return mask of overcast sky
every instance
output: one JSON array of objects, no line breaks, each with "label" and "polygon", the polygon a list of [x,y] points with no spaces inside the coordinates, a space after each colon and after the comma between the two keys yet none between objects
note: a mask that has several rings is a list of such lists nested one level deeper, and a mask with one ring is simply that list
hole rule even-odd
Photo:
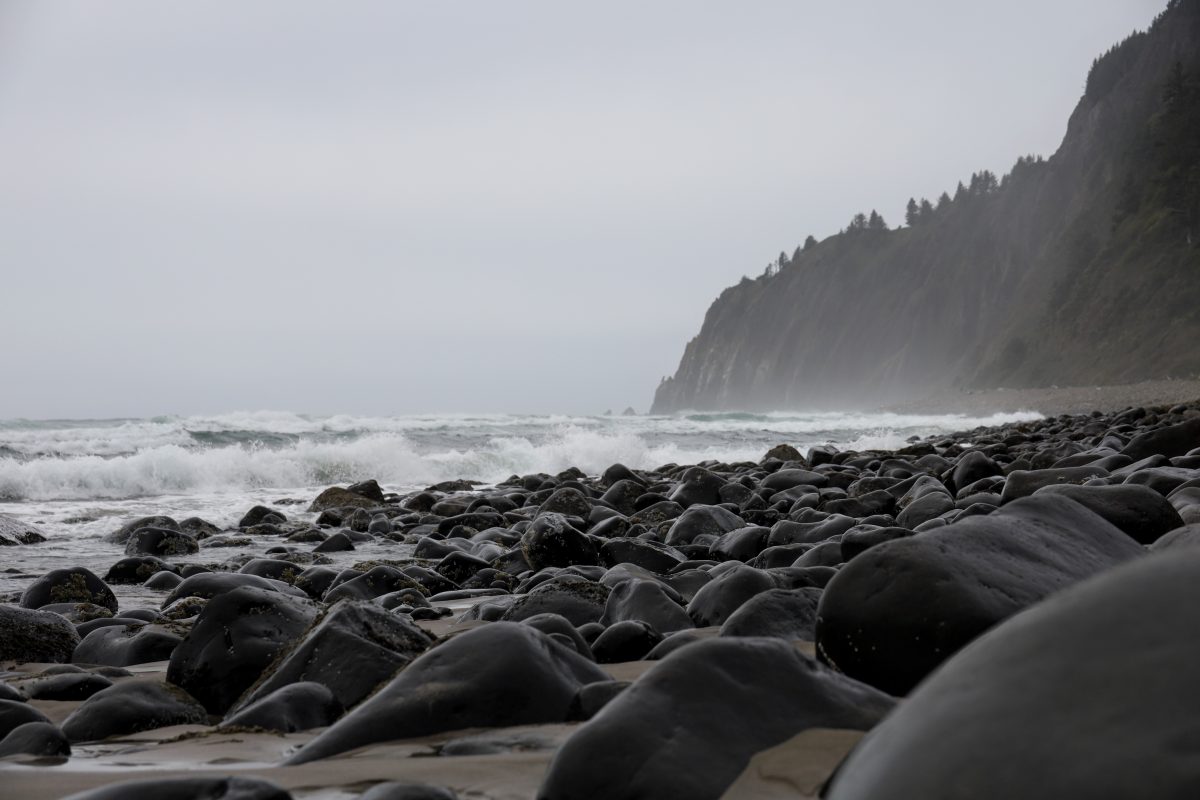
[{"label": "overcast sky", "polygon": [[577,412],[647,408],[660,376],[671,373],[716,294],[808,236],[831,236],[857,212],[875,207],[895,226],[910,195],[933,197],[980,168],[1006,173],[1019,154],[1054,152],[1093,58],[1153,18],[1165,0],[779,2],[442,2],[0,1],[0,418],[143,416],[265,408],[374,414],[450,411]]}]

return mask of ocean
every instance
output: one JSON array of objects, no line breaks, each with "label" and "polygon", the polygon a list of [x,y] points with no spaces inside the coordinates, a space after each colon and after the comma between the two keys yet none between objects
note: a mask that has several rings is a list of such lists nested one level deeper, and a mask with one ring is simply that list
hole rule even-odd
[{"label": "ocean", "polygon": [[[388,491],[409,492],[443,480],[465,478],[494,484],[514,474],[559,472],[571,465],[595,475],[617,461],[633,468],[653,468],[673,462],[758,460],[773,445],[788,443],[802,449],[830,443],[842,449],[898,448],[909,439],[1041,417],[1034,411],[983,416],[840,412],[700,413],[659,416],[416,415],[391,417],[315,416],[273,410],[216,415],[100,420],[0,420],[0,512],[37,526],[50,540],[40,545],[0,548],[0,597],[20,591],[31,577],[57,567],[85,565],[102,575],[122,554],[119,547],[104,541],[104,536],[134,518],[161,513],[179,519],[194,516],[231,528],[252,505],[296,501],[280,506],[290,518],[306,518],[305,506],[323,487],[374,478]],[[337,556],[335,562],[404,556],[403,546],[389,541]],[[237,548],[207,549],[179,561],[219,562],[243,553]],[[148,600],[134,587],[120,587],[127,600]],[[262,543],[243,550],[261,555]]]}]

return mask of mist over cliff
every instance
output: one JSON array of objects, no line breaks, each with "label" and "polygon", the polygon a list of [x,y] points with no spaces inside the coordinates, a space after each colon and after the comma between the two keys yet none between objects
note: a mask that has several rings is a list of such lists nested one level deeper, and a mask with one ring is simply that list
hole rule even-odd
[{"label": "mist over cliff", "polygon": [[1200,58],[1200,0],[1172,0],[1147,31],[1135,33],[1094,61],[1059,150],[1049,157],[1024,156],[1000,179],[985,169],[937,200],[910,202],[905,226],[894,230],[874,213],[857,215],[845,231],[819,242],[811,239],[762,275],[727,288],[709,308],[699,334],[688,343],[676,374],[659,385],[651,411],[659,414],[681,409],[777,409],[836,404],[866,407],[945,389],[1107,384],[1200,373]]}]

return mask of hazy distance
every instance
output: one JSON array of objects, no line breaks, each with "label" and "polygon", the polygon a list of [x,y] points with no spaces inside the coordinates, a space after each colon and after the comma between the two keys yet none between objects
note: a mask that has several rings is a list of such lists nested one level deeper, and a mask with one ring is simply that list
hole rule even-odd
[{"label": "hazy distance", "polygon": [[0,3],[0,264],[3,277],[0,418],[144,416],[260,408],[374,414],[459,411],[592,412],[647,407],[659,377],[672,372],[713,297],[812,234],[823,239],[874,207],[896,226],[909,196],[934,198],[980,168],[1005,173],[1019,155],[1055,150],[1093,58],[1161,11],[1163,0],[974,3],[608,2],[585,9],[559,2],[264,2],[9,2]]}]

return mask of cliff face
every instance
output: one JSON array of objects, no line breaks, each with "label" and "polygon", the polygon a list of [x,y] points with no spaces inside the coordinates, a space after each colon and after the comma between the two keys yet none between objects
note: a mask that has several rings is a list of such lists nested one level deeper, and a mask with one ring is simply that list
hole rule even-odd
[{"label": "cliff face", "polygon": [[983,173],[952,200],[920,214],[909,227],[891,231],[859,225],[799,252],[777,272],[727,288],[710,307],[699,334],[687,345],[677,373],[659,386],[652,409],[655,414],[684,409],[773,409],[829,405],[872,406],[949,387],[1010,387],[1115,383],[1200,373],[1200,124],[1200,0],[1173,0],[1147,32],[1134,35],[1096,61],[1058,151],[1047,160],[1022,159],[1000,183]]}]

